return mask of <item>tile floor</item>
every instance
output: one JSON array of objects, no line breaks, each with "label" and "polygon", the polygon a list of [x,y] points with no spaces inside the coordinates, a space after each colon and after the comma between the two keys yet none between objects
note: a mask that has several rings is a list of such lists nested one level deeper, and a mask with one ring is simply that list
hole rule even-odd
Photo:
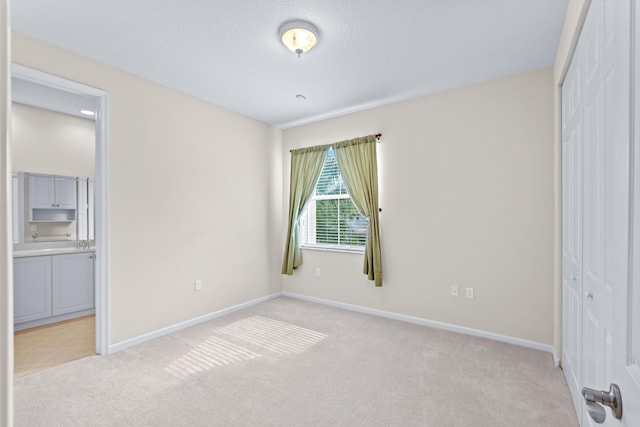
[{"label": "tile floor", "polygon": [[59,365],[74,360],[95,355],[95,315],[75,319],[16,332],[14,338],[14,378],[18,378]]}]

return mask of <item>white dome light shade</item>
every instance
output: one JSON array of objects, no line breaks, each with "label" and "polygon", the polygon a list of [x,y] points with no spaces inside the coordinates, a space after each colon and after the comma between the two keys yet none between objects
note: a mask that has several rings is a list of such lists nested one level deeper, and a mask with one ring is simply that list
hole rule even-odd
[{"label": "white dome light shade", "polygon": [[310,23],[305,21],[291,21],[282,25],[279,30],[279,35],[284,45],[290,50],[295,53],[300,57],[301,54],[307,52],[316,45],[319,35],[318,29]]}]

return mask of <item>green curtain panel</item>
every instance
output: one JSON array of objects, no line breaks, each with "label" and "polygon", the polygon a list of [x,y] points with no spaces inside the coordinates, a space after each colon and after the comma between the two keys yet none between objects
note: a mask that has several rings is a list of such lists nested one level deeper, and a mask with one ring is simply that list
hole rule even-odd
[{"label": "green curtain panel", "polygon": [[376,140],[374,135],[363,137],[341,142],[334,145],[337,163],[349,193],[354,204],[361,214],[369,219],[367,239],[365,248],[364,267],[363,272],[368,275],[369,280],[375,281],[375,286],[382,286],[382,269],[379,216]]},{"label": "green curtain panel", "polygon": [[312,196],[324,162],[329,146],[318,146],[296,150],[291,150],[291,165],[288,228],[282,265],[282,274],[292,275],[294,269],[302,264],[300,245],[299,217],[306,207]]}]

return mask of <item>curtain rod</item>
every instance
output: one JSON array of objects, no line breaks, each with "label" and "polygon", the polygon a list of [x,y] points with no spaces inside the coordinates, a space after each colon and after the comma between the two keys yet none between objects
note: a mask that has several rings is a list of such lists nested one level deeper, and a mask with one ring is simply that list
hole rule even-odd
[{"label": "curtain rod", "polygon": [[[373,135],[375,138],[377,143],[381,143],[382,133],[378,133]],[[328,144],[324,145],[320,145],[311,147],[307,147],[307,149],[309,149],[327,147],[327,148],[333,145],[334,144]],[[288,151],[292,152],[303,149],[305,148],[301,148],[297,149],[291,149]]]}]

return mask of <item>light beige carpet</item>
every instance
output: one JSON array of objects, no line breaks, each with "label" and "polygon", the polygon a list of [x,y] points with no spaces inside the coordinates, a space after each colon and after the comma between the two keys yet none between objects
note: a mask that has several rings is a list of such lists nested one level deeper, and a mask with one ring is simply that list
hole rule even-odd
[{"label": "light beige carpet", "polygon": [[554,366],[550,354],[510,345],[282,297],[205,323],[109,356],[96,356],[73,362],[19,379],[15,383],[15,426],[475,426],[577,426],[578,422],[562,372]]}]

